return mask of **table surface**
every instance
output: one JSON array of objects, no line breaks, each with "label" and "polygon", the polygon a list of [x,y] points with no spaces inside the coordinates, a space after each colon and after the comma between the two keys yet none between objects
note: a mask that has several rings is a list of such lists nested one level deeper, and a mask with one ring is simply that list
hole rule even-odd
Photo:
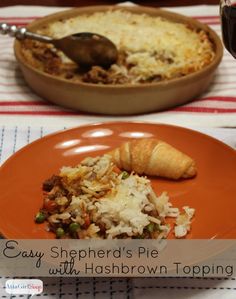
[{"label": "table surface", "polygon": [[[72,0],[63,1],[65,0],[38,0],[36,4],[36,0],[21,0],[19,3],[19,0],[1,0],[0,3],[0,7],[14,5],[33,5],[38,4],[36,5],[55,6],[80,6],[95,5],[99,5],[106,4],[104,5],[115,4],[121,1],[105,0],[88,0],[84,1]],[[165,1],[167,0],[140,1],[136,0],[138,1],[132,1],[134,2],[141,5],[157,7],[162,6],[178,6],[206,4],[211,4],[211,5],[220,3],[219,2],[219,0],[181,0],[182,1],[175,0],[171,0]]]}]

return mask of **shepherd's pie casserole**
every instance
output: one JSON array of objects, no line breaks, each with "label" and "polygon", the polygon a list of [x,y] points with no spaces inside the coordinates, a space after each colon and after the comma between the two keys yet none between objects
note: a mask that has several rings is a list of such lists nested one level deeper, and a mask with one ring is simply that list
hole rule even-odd
[{"label": "shepherd's pie casserole", "polygon": [[202,69],[209,64],[215,57],[214,46],[205,30],[192,28],[186,24],[173,22],[161,17],[156,17],[145,14],[138,14],[129,12],[122,9],[112,10],[81,15],[71,18],[58,20],[41,29],[38,33],[50,36],[54,38],[61,38],[68,35],[80,32],[91,32],[103,35],[107,37],[117,46],[119,53],[119,57],[117,63],[112,65],[108,70],[98,66],[95,66],[90,69],[83,69],[71,61],[61,52],[49,45],[34,41],[28,40],[23,42],[22,54],[30,65],[42,71],[55,76],[75,82],[85,82],[97,84],[139,84],[169,80],[187,75]]}]

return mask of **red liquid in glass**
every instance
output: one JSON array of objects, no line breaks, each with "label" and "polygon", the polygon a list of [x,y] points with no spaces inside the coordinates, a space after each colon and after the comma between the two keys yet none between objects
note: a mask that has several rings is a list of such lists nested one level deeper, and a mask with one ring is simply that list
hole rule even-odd
[{"label": "red liquid in glass", "polygon": [[227,5],[223,7],[222,12],[221,18],[222,20],[222,32],[224,44],[227,50],[236,58],[236,6],[227,6]]}]

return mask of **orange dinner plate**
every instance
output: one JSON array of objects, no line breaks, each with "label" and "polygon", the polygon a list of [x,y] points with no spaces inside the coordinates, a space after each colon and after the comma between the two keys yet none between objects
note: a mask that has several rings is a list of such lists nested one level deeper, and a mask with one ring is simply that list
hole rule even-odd
[{"label": "orange dinner plate", "polygon": [[[160,124],[123,122],[96,124],[78,127],[46,136],[24,147],[6,161],[0,169],[0,232],[5,238],[24,239],[41,239],[54,238],[54,234],[47,231],[45,224],[35,224],[34,218],[43,202],[42,185],[43,181],[59,171],[62,166],[73,166],[79,163],[84,157],[100,155],[128,140],[135,138],[153,137],[164,140],[190,156],[196,161],[198,173],[195,178],[177,181],[167,180],[156,178],[150,178],[157,195],[166,190],[174,207],[190,206],[196,209],[196,213],[192,223],[192,229],[186,238],[199,239],[214,239],[236,238],[236,154],[235,150],[215,139],[195,131],[180,127]],[[174,238],[171,233],[170,238]]]}]

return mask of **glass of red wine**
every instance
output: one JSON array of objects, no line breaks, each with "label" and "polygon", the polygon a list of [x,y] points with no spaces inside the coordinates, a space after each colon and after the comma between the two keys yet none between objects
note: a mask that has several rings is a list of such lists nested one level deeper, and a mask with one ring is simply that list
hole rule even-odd
[{"label": "glass of red wine", "polygon": [[220,0],[220,6],[221,22],[223,41],[226,49],[231,53],[234,58],[236,58],[236,0]]}]

